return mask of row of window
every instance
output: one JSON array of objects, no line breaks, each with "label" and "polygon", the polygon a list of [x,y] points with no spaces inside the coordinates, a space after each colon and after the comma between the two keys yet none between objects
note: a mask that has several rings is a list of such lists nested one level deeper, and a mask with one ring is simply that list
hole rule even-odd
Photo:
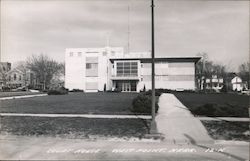
[{"label": "row of window", "polygon": [[[192,63],[177,63],[169,62],[163,61],[165,62],[157,62],[156,61],[155,66],[157,69],[157,65],[163,64],[168,64],[168,67],[171,67],[169,68],[174,67],[172,68],[179,67],[177,68],[182,67],[194,67],[194,64]],[[151,63],[143,63],[145,64],[141,63],[141,67],[146,68],[151,68]],[[165,65],[163,66],[166,67]]]},{"label": "row of window", "polygon": [[[17,75],[15,73],[13,76],[13,79],[15,82],[17,79]],[[22,80],[22,76],[20,74],[18,80],[21,81]],[[9,79],[9,81],[13,80],[11,79],[12,77],[10,75],[8,79]]]},{"label": "row of window", "polygon": [[117,62],[116,75],[119,76],[137,76],[138,74],[138,62]]},{"label": "row of window", "polygon": [[207,88],[212,87],[222,87],[223,85],[223,83],[208,83],[206,84]]},{"label": "row of window", "polygon": [[[81,57],[83,52],[70,52],[69,55],[71,57],[75,56],[74,55],[80,57]],[[87,53],[101,53],[97,51],[90,51],[88,52],[84,52]],[[105,56],[107,55],[107,51],[103,51],[102,53],[104,57]],[[115,53],[115,51],[111,51],[111,56],[115,56],[116,51]],[[76,54],[77,55],[75,55],[75,54]]]},{"label": "row of window", "polygon": [[[82,52],[77,52],[77,56],[80,57],[82,56]],[[74,55],[74,52],[70,52],[69,55],[71,57],[75,56]]]}]

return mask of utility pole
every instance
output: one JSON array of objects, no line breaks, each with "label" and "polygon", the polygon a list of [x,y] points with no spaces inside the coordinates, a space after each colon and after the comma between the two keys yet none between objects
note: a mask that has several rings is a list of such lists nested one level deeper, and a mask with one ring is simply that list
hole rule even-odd
[{"label": "utility pole", "polygon": [[152,49],[151,53],[152,51],[152,60],[151,58],[152,62],[152,118],[150,130],[150,134],[156,134],[157,132],[157,127],[155,119],[155,57],[154,36],[154,0],[151,0],[151,26],[152,24],[151,28],[152,40],[151,45]]}]

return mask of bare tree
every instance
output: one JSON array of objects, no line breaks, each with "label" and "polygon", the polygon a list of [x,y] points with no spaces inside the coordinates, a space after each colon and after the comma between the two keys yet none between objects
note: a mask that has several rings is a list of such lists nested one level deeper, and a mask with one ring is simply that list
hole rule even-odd
[{"label": "bare tree", "polygon": [[51,59],[46,55],[42,54],[38,55],[33,55],[29,58],[28,59],[26,63],[27,64],[27,68],[34,72],[38,80],[42,85],[44,90],[47,89],[51,82],[52,78],[62,71],[63,66],[59,63]]},{"label": "bare tree", "polygon": [[201,53],[197,54],[197,56],[201,56],[201,60],[196,64],[196,74],[198,79],[199,89],[202,89],[202,84],[205,91],[206,84],[206,80],[210,80],[210,82],[212,82],[212,78],[214,74],[215,75],[224,79],[224,81],[226,77],[226,73],[225,66],[221,64],[217,64],[210,60],[209,59],[207,53]]},{"label": "bare tree", "polygon": [[199,89],[202,89],[202,85],[204,90],[205,89],[206,83],[206,79],[211,77],[212,75],[211,73],[212,69],[212,62],[208,60],[208,56],[206,52],[205,54],[204,52],[202,53],[198,53],[197,56],[201,56],[201,60],[196,64],[196,74],[199,86]]}]

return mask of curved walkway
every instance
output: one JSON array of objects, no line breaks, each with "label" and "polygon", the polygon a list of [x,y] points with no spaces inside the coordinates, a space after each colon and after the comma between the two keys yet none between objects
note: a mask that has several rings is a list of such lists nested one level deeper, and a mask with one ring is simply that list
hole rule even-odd
[{"label": "curved walkway", "polygon": [[165,140],[168,141],[172,142],[176,144],[181,143],[190,143],[194,144],[205,143],[213,143],[213,139],[209,136],[205,128],[202,124],[199,119],[194,117],[191,113],[173,94],[162,94],[159,99],[159,109],[158,114],[156,117],[157,126],[159,133],[161,133],[165,136]]}]

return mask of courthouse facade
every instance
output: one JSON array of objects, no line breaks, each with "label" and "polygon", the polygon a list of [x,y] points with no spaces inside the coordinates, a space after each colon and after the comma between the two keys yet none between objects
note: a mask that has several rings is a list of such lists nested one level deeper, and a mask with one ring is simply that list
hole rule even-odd
[{"label": "courthouse facade", "polygon": [[[119,47],[107,47],[103,48],[67,48],[65,54],[65,87],[70,90],[75,89],[80,89],[86,92],[94,92],[108,90],[116,90],[126,92],[138,92],[145,89],[147,90],[151,89],[151,56],[149,52],[143,52],[124,54],[123,48]],[[201,57],[155,57],[155,87],[159,88],[177,90],[195,90],[195,64]]]}]

